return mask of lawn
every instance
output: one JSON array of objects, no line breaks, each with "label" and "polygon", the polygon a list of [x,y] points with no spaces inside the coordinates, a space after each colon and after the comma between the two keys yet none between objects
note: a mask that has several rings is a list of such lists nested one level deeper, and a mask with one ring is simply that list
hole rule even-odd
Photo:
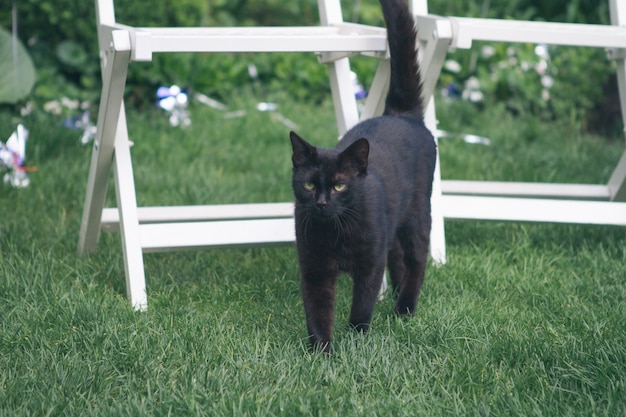
[{"label": "lawn", "polygon": [[[389,296],[377,305],[370,333],[364,337],[347,328],[350,279],[340,279],[333,356],[308,352],[295,251],[293,246],[153,254],[145,255],[149,310],[135,313],[125,297],[121,244],[118,234],[104,234],[95,253],[83,258],[75,255],[91,149],[80,144],[78,133],[61,127],[55,118],[38,112],[24,120],[30,131],[28,163],[37,166],[28,188],[14,189],[0,183],[0,415],[100,416],[123,415],[225,416],[294,415],[313,416],[499,416],[626,415],[626,229],[610,227],[482,222],[447,222],[446,227],[448,262],[444,267],[430,267],[415,318],[396,319]],[[197,105],[192,108],[192,126],[186,129],[172,128],[158,109],[129,110],[129,121],[139,205],[291,201],[288,129],[266,113],[256,112],[251,94],[243,93],[228,104],[233,109],[248,109],[246,118],[226,118],[218,111]],[[459,104],[441,104],[438,111],[442,129],[485,135],[491,139],[491,146],[471,145],[455,139],[443,139],[440,144],[444,178],[606,182],[624,147],[624,140],[583,134],[568,123],[540,123],[528,117],[513,118],[498,108],[480,112]],[[293,103],[286,97],[276,97],[280,113],[298,123],[300,133],[312,142],[331,146],[336,138],[331,106]],[[6,139],[14,125],[8,115],[0,113],[0,139]],[[112,205],[115,193],[107,193]]]}]

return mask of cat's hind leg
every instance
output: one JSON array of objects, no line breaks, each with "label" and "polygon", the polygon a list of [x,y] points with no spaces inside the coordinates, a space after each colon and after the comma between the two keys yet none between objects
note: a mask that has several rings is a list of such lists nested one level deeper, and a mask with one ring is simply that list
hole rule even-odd
[{"label": "cat's hind leg", "polygon": [[402,247],[397,237],[396,238],[393,247],[389,252],[387,259],[387,267],[389,272],[393,294],[396,298],[403,284],[406,271],[404,260],[404,255]]},{"label": "cat's hind leg", "polygon": [[398,289],[396,305],[394,309],[397,314],[402,315],[414,315],[417,304],[419,295],[424,279],[428,258],[428,253],[430,233],[430,218],[426,219],[419,219],[422,221],[408,223],[399,229],[398,234],[398,240],[402,248],[405,272],[403,276],[402,282]]}]

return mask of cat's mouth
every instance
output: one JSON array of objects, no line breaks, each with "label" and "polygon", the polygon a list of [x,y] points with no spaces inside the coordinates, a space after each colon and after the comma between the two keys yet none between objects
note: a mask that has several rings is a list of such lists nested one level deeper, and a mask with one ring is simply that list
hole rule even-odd
[{"label": "cat's mouth", "polygon": [[331,210],[328,209],[328,207],[316,207],[315,206],[314,211],[315,216],[322,220],[326,221],[331,220],[335,217],[335,213]]}]

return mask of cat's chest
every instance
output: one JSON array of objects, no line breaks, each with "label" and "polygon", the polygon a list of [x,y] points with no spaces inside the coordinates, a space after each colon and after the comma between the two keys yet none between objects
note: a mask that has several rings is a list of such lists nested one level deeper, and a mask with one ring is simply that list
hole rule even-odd
[{"label": "cat's chest", "polygon": [[314,235],[309,235],[307,245],[309,249],[327,259],[332,259],[338,266],[340,270],[347,272],[353,269],[356,264],[362,262],[362,259],[370,256],[373,249],[374,242],[366,238],[360,233],[355,233],[348,235],[344,235],[333,228],[326,230],[322,227],[318,227]]}]

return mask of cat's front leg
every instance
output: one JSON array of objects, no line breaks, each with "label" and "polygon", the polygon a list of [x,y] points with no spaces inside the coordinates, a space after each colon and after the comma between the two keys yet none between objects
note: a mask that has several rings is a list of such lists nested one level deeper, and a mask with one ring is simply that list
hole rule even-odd
[{"label": "cat's front leg", "polygon": [[301,286],[307,326],[311,346],[315,349],[330,353],[330,345],[334,318],[335,288],[338,272],[333,270],[318,271],[307,271],[305,268],[302,272]]},{"label": "cat's front leg", "polygon": [[352,327],[361,332],[368,332],[375,305],[381,285],[384,274],[385,264],[383,260],[375,266],[364,270],[358,271],[353,274],[353,291],[352,304],[349,322]]}]

